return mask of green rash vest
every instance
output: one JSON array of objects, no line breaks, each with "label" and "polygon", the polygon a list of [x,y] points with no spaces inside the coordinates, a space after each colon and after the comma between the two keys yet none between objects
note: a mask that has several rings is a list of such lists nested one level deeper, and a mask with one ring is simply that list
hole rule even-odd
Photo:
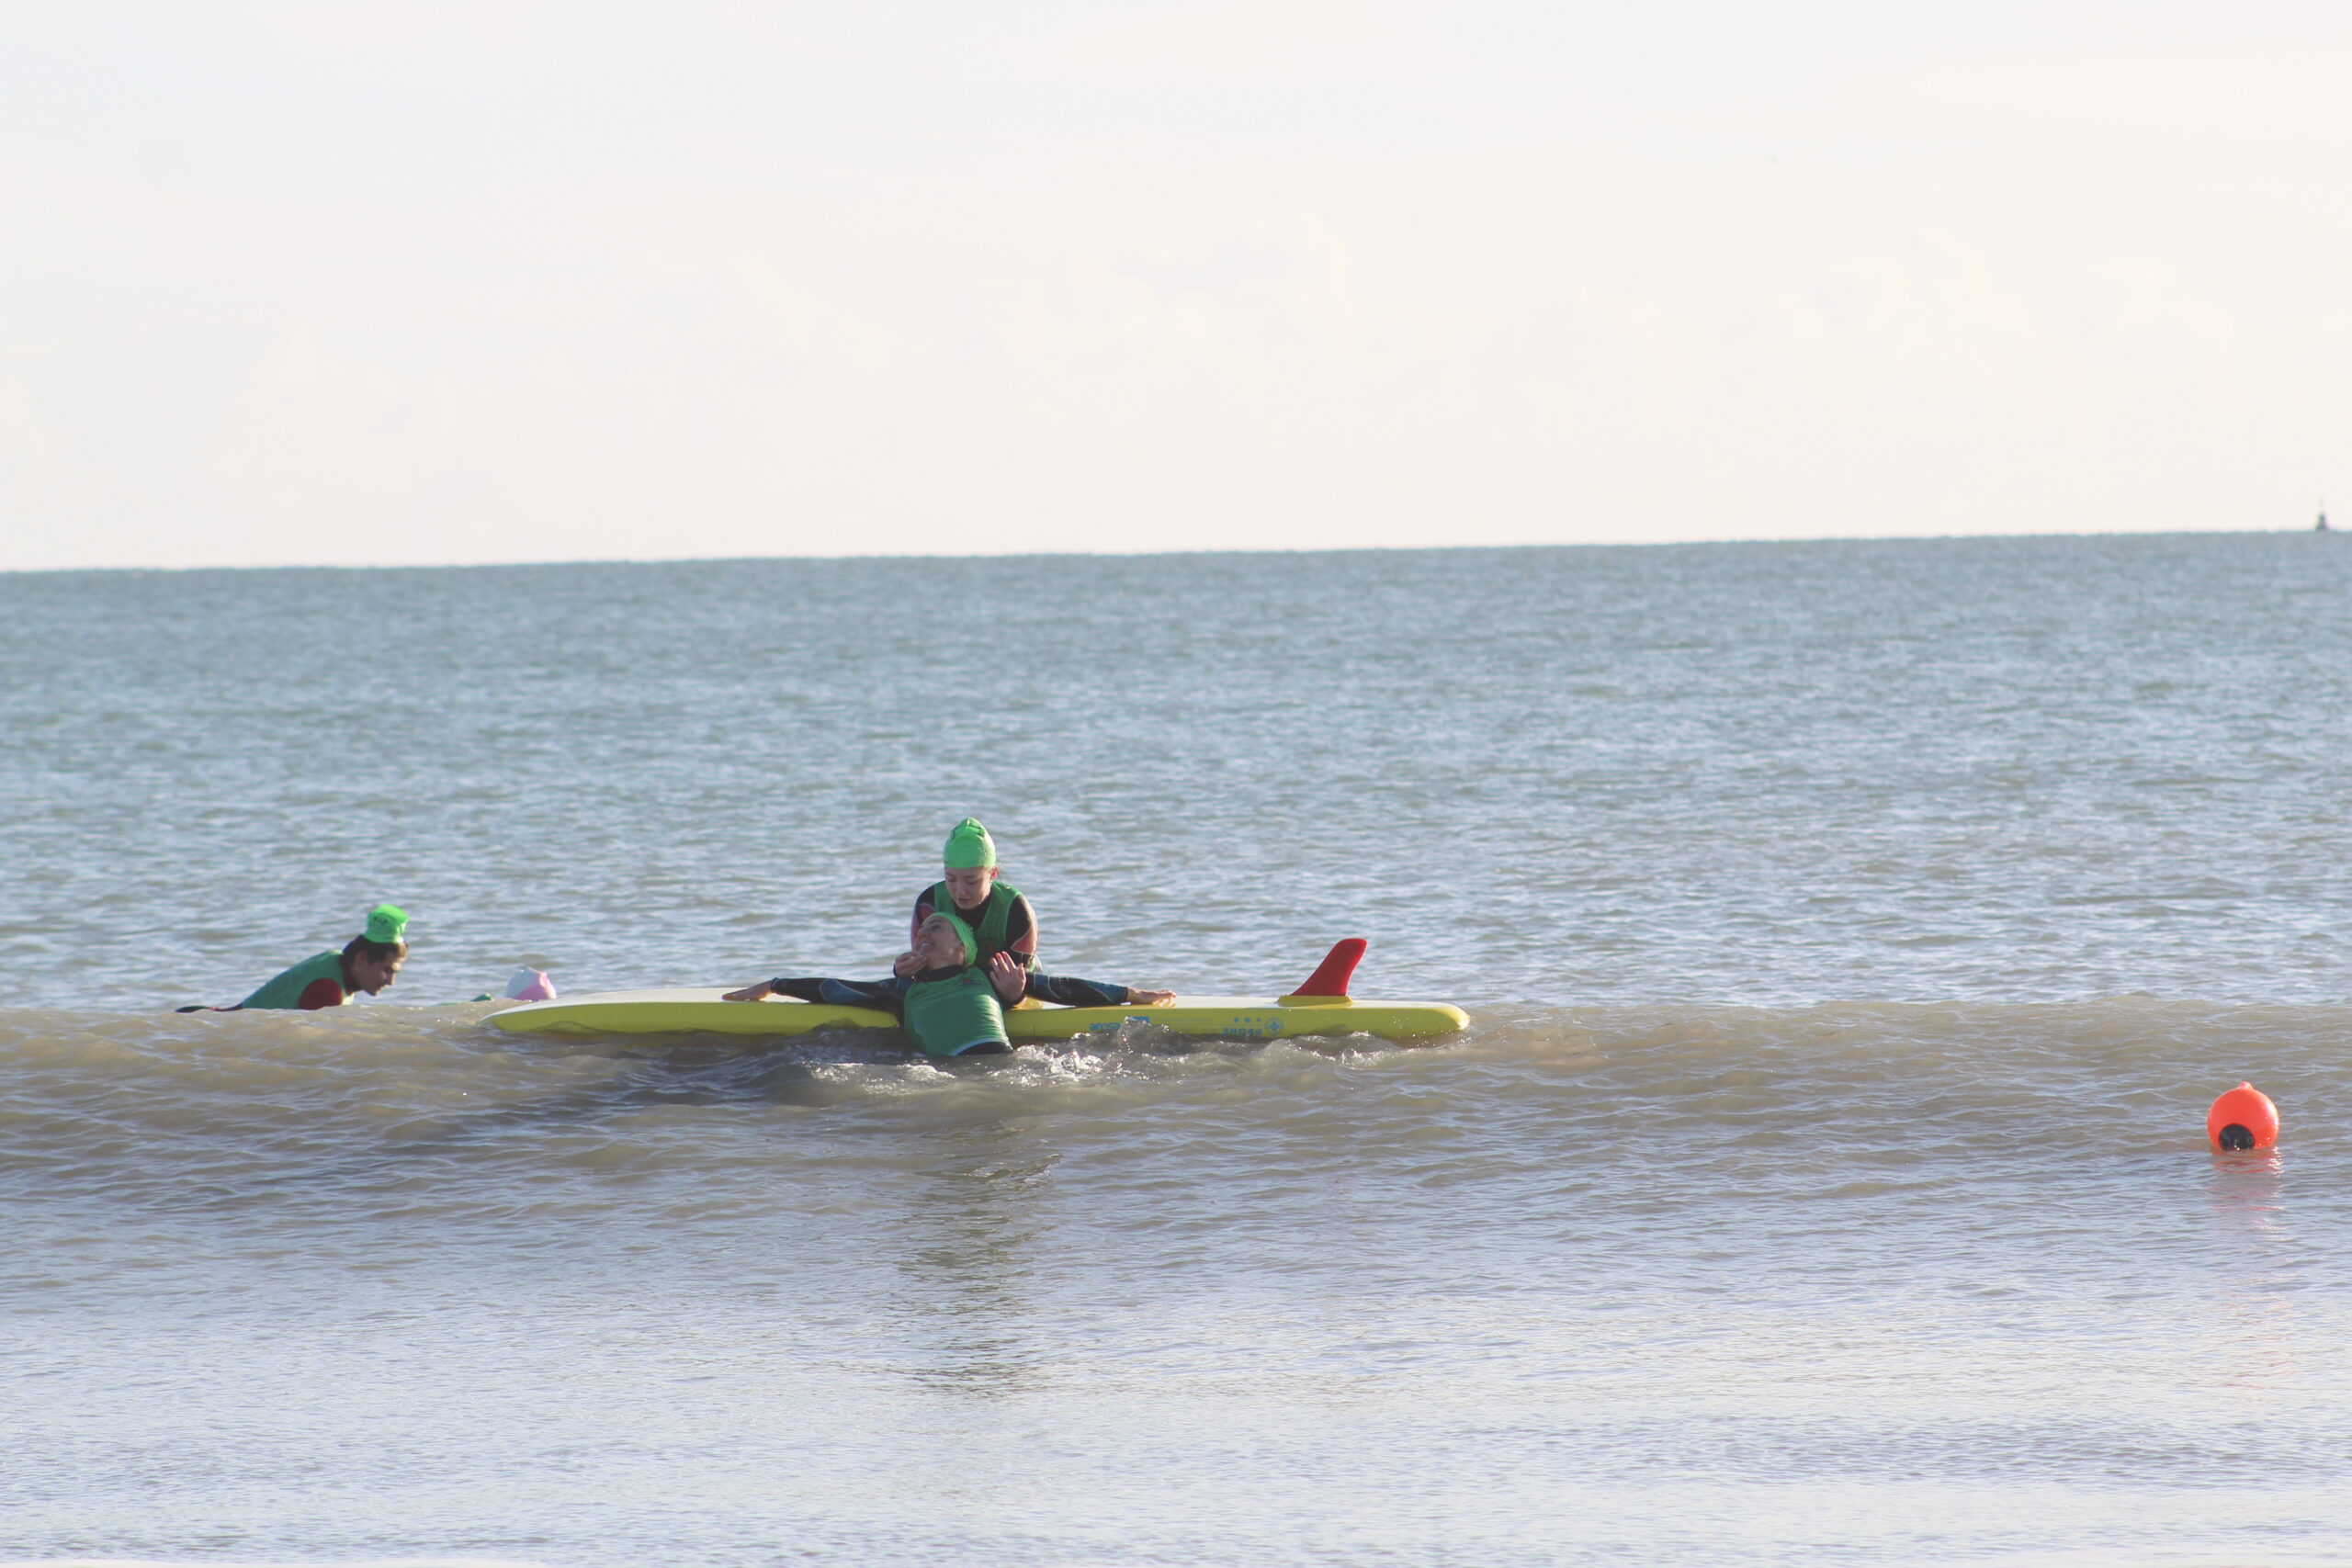
[{"label": "green rash vest", "polygon": [[967,967],[942,978],[912,981],[904,995],[904,1023],[924,1055],[940,1057],[952,1056],[975,1044],[989,1043],[1009,1046],[1001,1003],[986,974],[977,967]]},{"label": "green rash vest", "polygon": [[299,1010],[304,991],[318,981],[331,980],[340,993],[335,1005],[348,1001],[352,991],[343,971],[341,952],[332,950],[297,964],[263,985],[239,1005],[244,1009]]},{"label": "green rash vest", "polygon": [[1016,902],[1023,897],[1018,889],[1000,880],[993,883],[989,898],[977,916],[966,914],[959,907],[944,881],[933,885],[929,891],[930,907],[933,911],[955,914],[969,923],[978,946],[978,961],[983,962],[998,953],[1007,951],[1010,918]]}]

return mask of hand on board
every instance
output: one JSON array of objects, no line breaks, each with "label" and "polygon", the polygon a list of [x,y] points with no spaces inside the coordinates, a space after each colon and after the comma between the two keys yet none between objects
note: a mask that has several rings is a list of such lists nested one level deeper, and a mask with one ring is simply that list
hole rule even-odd
[{"label": "hand on board", "polygon": [[1164,990],[1149,990],[1129,987],[1128,1005],[1164,1005],[1175,1000],[1175,992]]},{"label": "hand on board", "polygon": [[773,993],[770,985],[764,981],[740,989],[725,993],[722,999],[736,1002],[757,1002],[764,999]]}]

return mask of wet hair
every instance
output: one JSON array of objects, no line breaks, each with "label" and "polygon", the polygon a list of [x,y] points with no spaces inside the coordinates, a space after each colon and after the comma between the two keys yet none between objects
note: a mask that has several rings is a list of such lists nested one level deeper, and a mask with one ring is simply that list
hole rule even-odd
[{"label": "wet hair", "polygon": [[345,963],[363,958],[379,961],[399,954],[404,954],[408,945],[404,942],[382,942],[372,941],[363,935],[351,940],[341,952]]}]

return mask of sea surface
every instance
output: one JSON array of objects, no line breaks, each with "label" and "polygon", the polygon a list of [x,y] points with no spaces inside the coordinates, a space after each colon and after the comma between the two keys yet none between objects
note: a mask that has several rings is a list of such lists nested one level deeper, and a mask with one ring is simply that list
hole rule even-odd
[{"label": "sea surface", "polygon": [[[2251,534],[1644,547],[0,576],[0,1562],[1051,1565],[1756,1563],[2307,1564],[2352,1553],[2352,539]],[[1459,1002],[1474,1024],[1453,1042],[1196,1042],[1147,1030],[941,1067],[872,1032],[772,1043],[510,1037],[481,1021],[516,966],[548,969],[565,991],[886,971],[950,824],[987,820],[1059,972],[1203,993],[1288,990],[1339,936],[1370,939],[1357,994]],[[327,1014],[194,1014],[344,939],[379,899],[412,911],[413,959],[382,998]],[[2277,1099],[2287,1128],[2275,1151],[2210,1154],[2204,1109],[2243,1078]]]}]

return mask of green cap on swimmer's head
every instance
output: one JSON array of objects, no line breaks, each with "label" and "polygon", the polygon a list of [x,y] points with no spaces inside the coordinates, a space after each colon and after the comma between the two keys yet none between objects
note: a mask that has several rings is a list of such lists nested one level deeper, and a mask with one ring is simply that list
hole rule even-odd
[{"label": "green cap on swimmer's head", "polygon": [[962,943],[964,964],[967,966],[978,960],[978,942],[970,925],[956,914],[934,910],[925,919],[926,926],[934,919],[948,925]]},{"label": "green cap on swimmer's head", "polygon": [[363,936],[368,942],[390,945],[404,945],[408,917],[405,910],[388,903],[377,906],[368,913]]},{"label": "green cap on swimmer's head", "polygon": [[948,870],[992,868],[998,864],[995,846],[986,829],[977,818],[966,818],[952,829],[944,844],[944,865]]}]

